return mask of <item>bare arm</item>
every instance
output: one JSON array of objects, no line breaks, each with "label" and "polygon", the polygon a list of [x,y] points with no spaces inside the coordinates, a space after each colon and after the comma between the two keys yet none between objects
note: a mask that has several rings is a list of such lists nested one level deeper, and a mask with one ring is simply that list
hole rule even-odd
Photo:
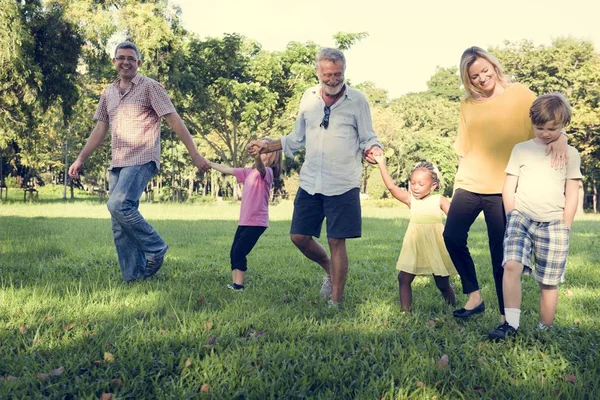
[{"label": "bare arm", "polygon": [[247,146],[247,150],[249,154],[253,157],[255,157],[260,154],[268,153],[280,150],[282,150],[281,139],[276,139],[278,140],[273,140],[268,142],[263,140],[256,141],[251,141]]},{"label": "bare arm", "polygon": [[518,176],[507,174],[505,180],[502,193],[502,198],[506,214],[507,214],[514,209],[515,201],[515,194],[518,183]]},{"label": "bare arm", "polygon": [[261,155],[259,155],[255,157],[255,166],[257,170],[260,174],[262,178],[264,178],[266,174],[266,168],[260,156]]},{"label": "bare arm", "polygon": [[448,215],[449,209],[451,204],[449,200],[445,197],[444,196],[440,196],[440,207],[442,211],[443,211],[445,215]]},{"label": "bare arm", "polygon": [[563,215],[563,219],[568,228],[571,229],[572,223],[577,209],[579,192],[579,185],[580,181],[577,179],[567,179],[565,187],[565,206]]},{"label": "bare arm", "polygon": [[234,174],[234,169],[231,167],[224,165],[212,162],[209,162],[210,167],[220,172],[225,174],[232,175]]},{"label": "bare arm", "polygon": [[551,166],[557,169],[565,167],[568,163],[568,140],[566,134],[561,134],[555,141],[548,144],[546,151],[546,155],[552,153]]},{"label": "bare arm", "polygon": [[90,135],[86,143],[77,158],[69,168],[68,174],[73,178],[77,178],[79,176],[79,172],[87,158],[99,147],[106,137],[109,127],[109,123],[102,121],[97,121],[97,122]]},{"label": "bare arm", "polygon": [[410,206],[410,196],[408,191],[402,189],[395,185],[393,179],[389,173],[386,166],[385,161],[385,156],[382,155],[372,154],[373,159],[377,162],[380,170],[381,175],[385,184],[387,188],[390,192],[395,198],[409,206]]},{"label": "bare arm", "polygon": [[178,113],[174,112],[166,115],[164,117],[170,127],[177,135],[179,139],[183,142],[192,158],[194,164],[201,173],[211,168],[207,161],[198,151],[191,135]]}]

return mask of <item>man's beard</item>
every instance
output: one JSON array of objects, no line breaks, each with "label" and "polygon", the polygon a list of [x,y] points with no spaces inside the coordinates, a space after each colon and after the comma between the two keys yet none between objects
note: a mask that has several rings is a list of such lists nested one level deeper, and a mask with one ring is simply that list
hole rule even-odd
[{"label": "man's beard", "polygon": [[341,80],[337,85],[333,86],[328,85],[323,82],[320,82],[322,90],[324,91],[324,93],[330,96],[334,96],[339,94],[342,89],[343,89],[345,81]]}]

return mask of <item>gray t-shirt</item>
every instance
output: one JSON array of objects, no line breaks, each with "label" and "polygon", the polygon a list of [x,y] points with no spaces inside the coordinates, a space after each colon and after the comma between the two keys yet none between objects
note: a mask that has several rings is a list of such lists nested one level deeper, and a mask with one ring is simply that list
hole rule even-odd
[{"label": "gray t-shirt", "polygon": [[515,197],[515,209],[525,214],[535,221],[546,222],[563,219],[563,213],[565,205],[565,184],[567,179],[583,179],[580,169],[581,160],[577,151],[573,146],[568,146],[568,165],[561,169],[555,169],[550,164],[552,155],[546,155],[546,145],[538,144],[533,139],[514,145],[505,173],[519,177]]}]

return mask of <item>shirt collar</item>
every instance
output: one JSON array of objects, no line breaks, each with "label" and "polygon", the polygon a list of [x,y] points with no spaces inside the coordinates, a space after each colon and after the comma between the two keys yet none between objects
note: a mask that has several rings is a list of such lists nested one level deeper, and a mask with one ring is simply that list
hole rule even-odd
[{"label": "shirt collar", "polygon": [[[143,76],[139,73],[135,73],[137,74],[133,77],[131,81],[134,85],[138,85],[141,81],[143,78]],[[120,83],[121,79],[119,76],[113,83],[113,85],[119,86],[117,85]]]}]

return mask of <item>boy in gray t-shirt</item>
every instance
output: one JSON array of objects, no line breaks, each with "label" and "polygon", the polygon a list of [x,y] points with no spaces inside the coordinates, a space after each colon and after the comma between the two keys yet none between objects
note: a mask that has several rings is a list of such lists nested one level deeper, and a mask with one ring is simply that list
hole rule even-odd
[{"label": "boy in gray t-shirt", "polygon": [[[534,278],[539,284],[541,293],[539,329],[548,329],[553,323],[558,301],[558,284],[563,280],[569,245],[569,233],[577,207],[579,184],[582,177],[580,170],[580,156],[575,148],[568,146],[568,162],[565,168],[556,169],[551,166],[550,155],[545,154],[547,144],[557,139],[571,120],[571,111],[569,103],[565,96],[559,93],[551,93],[537,97],[530,110],[530,116],[534,129],[535,138],[515,145],[506,169],[507,174],[502,193],[504,207],[507,214],[507,225],[504,240],[504,260],[503,291],[506,321],[497,328],[488,332],[490,339],[503,339],[516,333],[519,327],[521,299],[521,273],[529,274],[533,271]],[[534,265],[530,263],[533,255]]]}]

